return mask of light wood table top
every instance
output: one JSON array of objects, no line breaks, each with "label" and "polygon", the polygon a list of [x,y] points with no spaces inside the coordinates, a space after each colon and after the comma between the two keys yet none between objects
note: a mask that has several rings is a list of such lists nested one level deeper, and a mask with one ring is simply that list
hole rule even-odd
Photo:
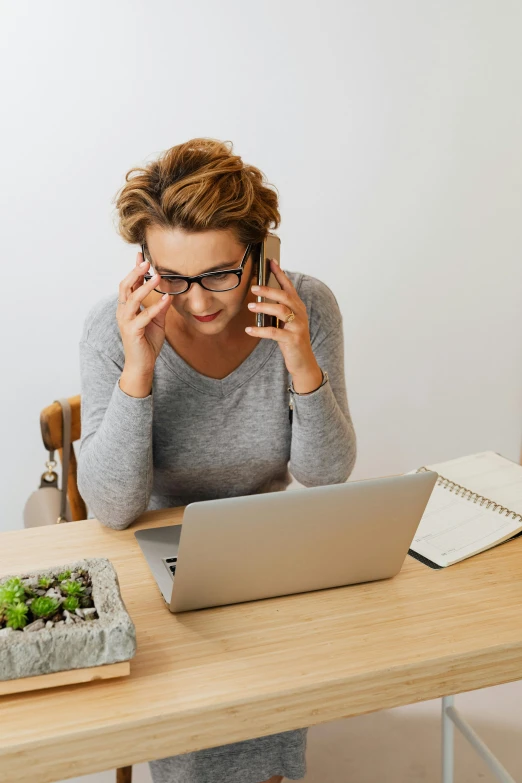
[{"label": "light wood table top", "polygon": [[125,531],[112,531],[93,520],[0,534],[0,575],[61,564],[77,558],[103,556],[110,558],[118,573],[123,598],[137,629],[138,651],[129,677],[0,698],[0,783],[45,783],[158,758],[506,682],[522,678],[522,537],[442,571],[434,571],[408,557],[400,574],[391,580],[178,615],[168,612],[134,537],[135,529],[181,522],[183,508],[144,513],[138,522]]}]

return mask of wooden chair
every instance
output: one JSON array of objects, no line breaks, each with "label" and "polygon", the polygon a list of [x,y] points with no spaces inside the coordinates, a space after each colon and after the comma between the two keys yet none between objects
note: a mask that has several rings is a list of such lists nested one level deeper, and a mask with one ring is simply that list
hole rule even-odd
[{"label": "wooden chair", "polygon": [[[73,443],[80,439],[81,431],[81,396],[77,395],[68,399],[71,409],[71,449],[68,472],[67,493],[73,521],[79,521],[87,518],[87,512],[86,505],[78,490],[77,481],[77,462]],[[49,451],[58,451],[62,461],[63,459],[63,424],[61,407],[59,403],[55,402],[42,410],[40,417],[41,432],[45,449]],[[118,769],[116,773],[116,783],[132,783],[132,766]]]}]

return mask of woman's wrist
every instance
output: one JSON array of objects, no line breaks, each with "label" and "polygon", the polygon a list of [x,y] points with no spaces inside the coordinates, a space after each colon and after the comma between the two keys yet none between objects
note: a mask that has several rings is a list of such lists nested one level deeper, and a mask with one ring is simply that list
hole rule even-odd
[{"label": "woman's wrist", "polygon": [[153,375],[136,373],[124,367],[119,382],[120,389],[129,396],[137,398],[144,398],[150,395],[152,389],[153,379]]},{"label": "woman's wrist", "polygon": [[298,394],[308,394],[317,389],[322,385],[323,379],[323,373],[316,361],[315,365],[302,372],[293,374],[291,374],[293,390]]}]

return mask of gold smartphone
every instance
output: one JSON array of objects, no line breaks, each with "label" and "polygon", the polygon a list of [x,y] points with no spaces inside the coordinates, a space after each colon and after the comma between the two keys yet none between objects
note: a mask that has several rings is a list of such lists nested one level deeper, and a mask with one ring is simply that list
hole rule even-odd
[{"label": "gold smartphone", "polygon": [[[269,233],[260,245],[259,256],[259,260],[257,270],[257,285],[267,285],[272,288],[281,290],[281,288],[275,276],[270,270],[270,266],[269,259],[274,259],[280,265],[280,238],[274,234]],[[261,327],[271,326],[280,327],[280,321],[274,316],[263,313],[256,313],[256,326]],[[258,296],[256,302],[275,301],[264,297]]]}]

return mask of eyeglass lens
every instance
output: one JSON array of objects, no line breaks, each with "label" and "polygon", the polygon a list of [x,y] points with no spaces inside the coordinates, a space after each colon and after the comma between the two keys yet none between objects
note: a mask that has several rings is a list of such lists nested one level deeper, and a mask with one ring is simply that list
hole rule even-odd
[{"label": "eyeglass lens", "polygon": [[[239,278],[237,274],[233,273],[219,273],[201,279],[202,286],[208,290],[216,292],[228,290],[239,286]],[[167,279],[161,278],[155,288],[158,292],[172,294],[177,294],[182,293],[187,290],[188,286],[187,282],[182,279]]]}]

